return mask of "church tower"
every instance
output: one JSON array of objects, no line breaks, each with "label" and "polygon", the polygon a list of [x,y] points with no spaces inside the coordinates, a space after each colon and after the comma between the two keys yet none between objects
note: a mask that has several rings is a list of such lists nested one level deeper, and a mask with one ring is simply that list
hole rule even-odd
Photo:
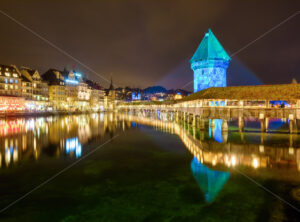
[{"label": "church tower", "polygon": [[211,87],[223,87],[227,86],[226,79],[226,72],[229,64],[230,58],[211,30],[209,29],[197,49],[190,61],[191,65],[191,69],[193,70],[194,74],[194,93],[204,89]]}]

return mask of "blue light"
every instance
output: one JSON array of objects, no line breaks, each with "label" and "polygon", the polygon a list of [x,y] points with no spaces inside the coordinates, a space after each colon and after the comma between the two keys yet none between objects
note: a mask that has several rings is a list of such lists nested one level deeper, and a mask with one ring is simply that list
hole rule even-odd
[{"label": "blue light", "polygon": [[205,199],[206,202],[211,203],[213,202],[225,185],[230,177],[230,173],[229,172],[219,171],[213,170],[207,167],[200,162],[198,161],[196,157],[195,156],[191,162],[191,170],[194,177],[196,181],[204,195]]},{"label": "blue light", "polygon": [[75,153],[75,157],[77,158],[81,156],[82,152],[82,148],[80,143],[79,142],[77,137],[75,138],[68,138],[66,141],[66,154]]},{"label": "blue light", "polygon": [[73,74],[77,77],[82,77],[82,74],[76,72]]},{"label": "blue light", "polygon": [[66,83],[78,85],[76,84],[80,83],[76,80],[73,80],[68,79],[64,80],[67,82]]},{"label": "blue light", "polygon": [[137,94],[134,92],[132,92],[132,100],[141,100],[141,94],[139,91]]},{"label": "blue light", "polygon": [[215,125],[214,132],[214,137],[215,141],[220,142],[218,143],[222,143],[223,142],[222,133],[222,129],[221,131],[222,125],[223,120],[221,119],[215,119],[214,121]]}]

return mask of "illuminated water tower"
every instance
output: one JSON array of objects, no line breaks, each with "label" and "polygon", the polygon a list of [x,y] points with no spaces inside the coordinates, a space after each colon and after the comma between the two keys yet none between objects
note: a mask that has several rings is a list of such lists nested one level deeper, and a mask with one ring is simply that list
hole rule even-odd
[{"label": "illuminated water tower", "polygon": [[226,79],[226,72],[229,64],[230,58],[211,30],[209,29],[197,49],[190,61],[191,64],[191,68],[194,72],[194,93],[204,89],[212,87],[222,87],[227,86]]}]

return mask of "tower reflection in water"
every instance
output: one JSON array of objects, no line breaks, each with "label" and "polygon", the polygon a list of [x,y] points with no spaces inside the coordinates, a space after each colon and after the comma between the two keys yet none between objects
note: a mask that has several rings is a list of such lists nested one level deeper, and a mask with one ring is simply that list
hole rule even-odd
[{"label": "tower reflection in water", "polygon": [[191,170],[194,177],[196,181],[204,195],[206,202],[211,203],[216,197],[226,183],[230,176],[229,172],[218,171],[210,169],[202,164],[200,161],[199,162],[195,156],[191,162]]},{"label": "tower reflection in water", "polygon": [[207,120],[208,129],[200,130],[185,122],[177,121],[169,121],[164,112],[159,117],[155,116],[146,117],[141,114],[137,116],[131,115],[126,115],[123,117],[129,121],[134,121],[139,124],[152,126],[156,129],[168,133],[177,135],[181,140],[187,149],[193,156],[191,164],[191,172],[197,183],[205,196],[205,200],[209,203],[213,201],[221,191],[230,177],[233,168],[238,169],[244,173],[255,179],[267,177],[275,181],[281,181],[300,182],[300,136],[291,134],[273,133],[269,134],[263,133],[239,133],[237,129],[235,132],[222,131],[222,126],[223,120]]},{"label": "tower reflection in water", "polygon": [[[159,112],[159,115],[149,113],[145,116],[141,115],[114,114],[110,113],[104,114],[61,116],[55,116],[36,118],[21,118],[0,120],[0,165],[2,169],[12,166],[17,166],[17,163],[24,160],[39,159],[40,155],[44,155],[69,156],[77,158],[83,155],[86,145],[90,142],[96,142],[93,144],[101,144],[106,140],[105,136],[112,137],[118,129],[123,130],[140,125],[148,125],[157,130],[177,135],[191,154],[195,157],[192,161],[191,166],[192,173],[204,194],[207,202],[213,201],[228,179],[232,168],[248,169],[247,173],[252,173],[251,177],[259,177],[266,175],[275,180],[281,181],[282,179],[300,182],[300,136],[295,134],[255,133],[222,132],[222,120],[210,121],[209,128],[201,131],[187,123],[176,122],[171,114],[169,118],[165,112]],[[215,169],[224,169],[224,172]],[[263,169],[262,175],[258,172]]]}]

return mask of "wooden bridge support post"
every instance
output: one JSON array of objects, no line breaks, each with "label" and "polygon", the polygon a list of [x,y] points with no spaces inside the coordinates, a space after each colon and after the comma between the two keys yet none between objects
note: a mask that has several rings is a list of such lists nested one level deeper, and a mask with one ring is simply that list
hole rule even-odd
[{"label": "wooden bridge support post", "polygon": [[202,118],[200,118],[199,123],[199,129],[201,130],[205,130],[205,120]]},{"label": "wooden bridge support post", "polygon": [[268,127],[268,118],[265,118],[264,114],[260,114],[259,116],[261,124],[261,132],[266,132]]},{"label": "wooden bridge support post", "polygon": [[222,122],[222,132],[228,132],[228,122],[225,118]]},{"label": "wooden bridge support post", "polygon": [[244,132],[244,118],[243,117],[239,117],[238,119],[238,123],[239,131],[240,133]]},{"label": "wooden bridge support post", "polygon": [[221,131],[222,129],[222,135],[223,143],[227,143],[228,139],[228,121],[225,119],[223,119],[222,122]]},{"label": "wooden bridge support post", "polygon": [[214,138],[215,126],[215,120],[214,119],[210,119],[210,127],[211,137]]},{"label": "wooden bridge support post", "polygon": [[289,120],[289,133],[291,133],[291,134],[296,132],[296,128],[295,125],[296,125],[294,120]]},{"label": "wooden bridge support post", "polygon": [[214,128],[215,126],[215,120],[213,119],[211,119],[211,128]]},{"label": "wooden bridge support post", "polygon": [[194,113],[192,116],[192,126],[195,127],[196,127],[196,115]]}]

